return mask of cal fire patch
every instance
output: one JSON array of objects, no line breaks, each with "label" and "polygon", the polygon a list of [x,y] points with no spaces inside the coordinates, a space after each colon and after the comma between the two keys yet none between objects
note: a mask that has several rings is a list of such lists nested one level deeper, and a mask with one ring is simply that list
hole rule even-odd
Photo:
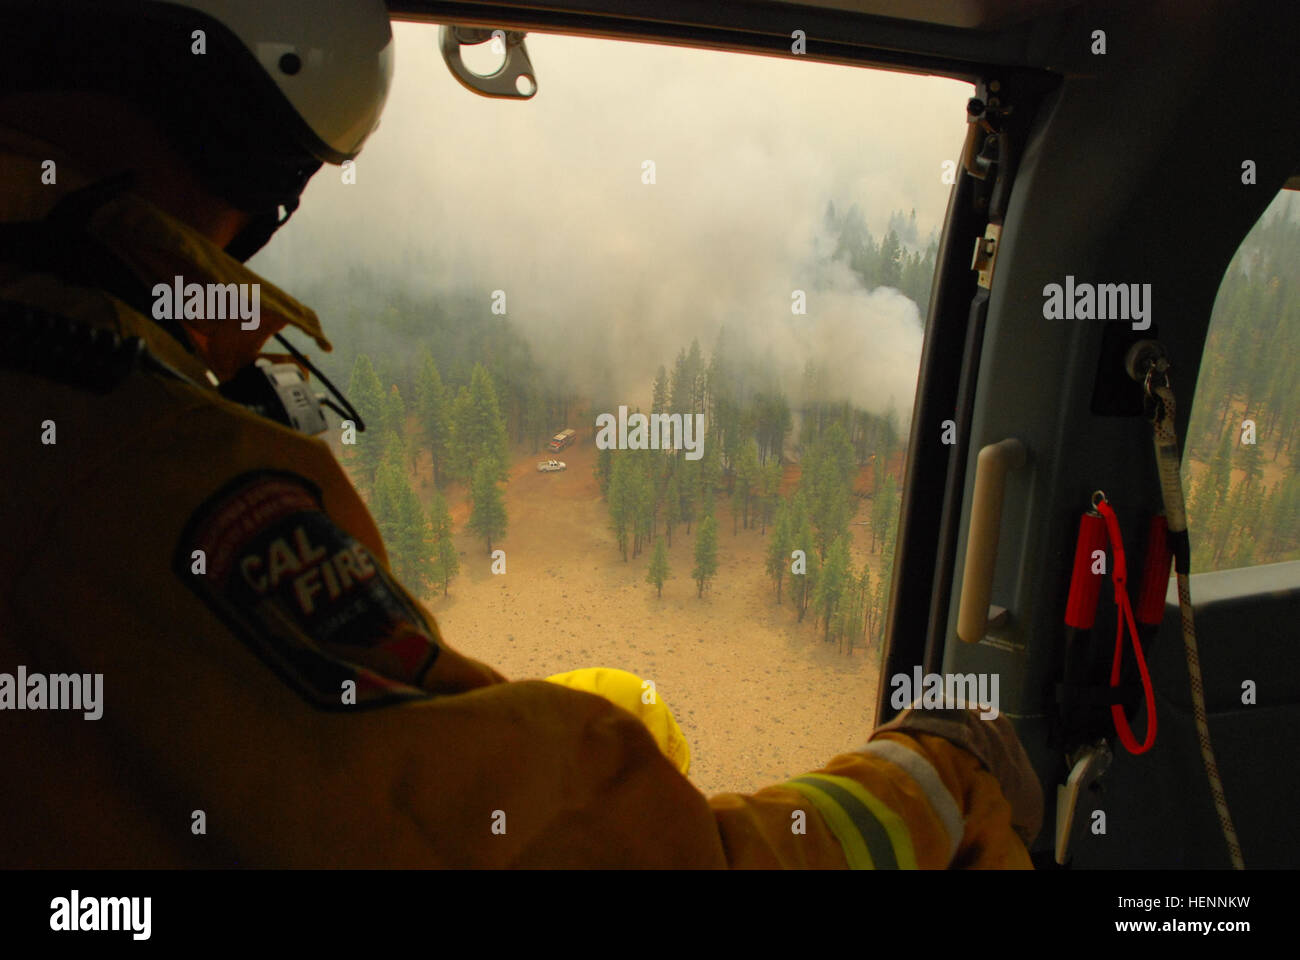
[{"label": "cal fire patch", "polygon": [[[319,489],[300,476],[283,472],[257,471],[239,476],[201,506],[191,518],[176,548],[174,571],[264,660],[309,702],[320,709],[356,709],[430,697],[419,685],[441,650],[423,616],[364,545],[337,527],[323,511]],[[206,552],[207,575],[191,572],[195,549]],[[343,682],[356,682],[356,705],[343,703]]]}]

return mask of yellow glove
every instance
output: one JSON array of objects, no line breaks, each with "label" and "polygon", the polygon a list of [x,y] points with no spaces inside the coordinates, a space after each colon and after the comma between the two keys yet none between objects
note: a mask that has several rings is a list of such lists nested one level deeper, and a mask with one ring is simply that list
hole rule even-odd
[{"label": "yellow glove", "polygon": [[638,717],[648,729],[664,754],[684,776],[688,773],[690,762],[689,746],[680,728],[667,705],[662,701],[650,681],[645,681],[629,672],[613,668],[585,668],[547,677],[546,681],[601,696]]}]

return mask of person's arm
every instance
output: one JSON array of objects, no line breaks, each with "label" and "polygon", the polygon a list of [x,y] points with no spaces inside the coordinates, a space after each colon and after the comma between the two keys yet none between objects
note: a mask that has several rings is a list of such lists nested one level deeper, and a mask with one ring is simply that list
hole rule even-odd
[{"label": "person's arm", "polygon": [[[748,796],[725,794],[711,800],[733,866],[826,866],[885,869],[969,867],[1031,867],[1026,846],[1038,832],[1042,809],[1041,788],[1007,718],[983,721],[975,711],[906,711],[898,720],[876,730],[862,750],[837,756],[825,768]],[[794,826],[808,823],[808,837],[800,837]]]},{"label": "person's arm", "polygon": [[[158,836],[147,839],[124,828],[86,858],[119,864],[144,862],[141,852],[162,843],[193,863],[245,866],[829,866],[888,865],[886,846],[847,794],[873,813],[899,865],[946,866],[957,827],[931,780],[877,750],[843,756],[796,785],[707,799],[666,759],[640,720],[602,698],[542,681],[505,682],[499,673],[448,648],[430,614],[393,579],[369,514],[324,445],[205,399],[196,403],[186,387],[139,377],[114,394],[115,410],[126,424],[118,446],[101,458],[72,458],[64,482],[85,494],[53,510],[10,595],[15,629],[30,660],[50,670],[104,674],[103,717],[93,725],[94,749],[112,750],[115,769],[44,797],[39,779],[23,782],[16,806],[56,803],[71,816],[91,816],[105,791],[131,798]],[[966,821],[961,839],[981,861],[1018,858],[1006,801],[979,760],[944,741],[902,734],[889,738],[931,765]],[[91,726],[70,724],[61,735],[74,754]],[[62,430],[83,415],[71,408],[56,411]],[[69,394],[61,403],[90,403]]]},{"label": "person's arm", "polygon": [[[874,868],[1030,865],[1024,845],[1038,831],[1034,819],[1041,804],[1037,781],[1007,719],[982,721],[974,711],[909,711],[874,734],[869,743],[854,754],[839,756],[825,768],[748,796],[725,794],[712,798],[711,805],[732,866],[855,866]],[[673,766],[687,775],[690,751],[669,707],[658,692],[647,698],[645,682],[629,672],[608,668],[585,668],[546,678],[551,682],[597,694],[639,718]]]}]

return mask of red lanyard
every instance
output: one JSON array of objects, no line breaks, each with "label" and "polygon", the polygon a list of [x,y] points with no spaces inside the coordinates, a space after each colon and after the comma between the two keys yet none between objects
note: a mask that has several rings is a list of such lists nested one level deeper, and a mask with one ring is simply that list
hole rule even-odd
[{"label": "red lanyard", "polygon": [[1144,741],[1139,745],[1133,734],[1121,704],[1110,705],[1116,731],[1125,748],[1134,755],[1144,753],[1153,746],[1157,730],[1156,707],[1152,685],[1135,624],[1133,612],[1126,589],[1127,570],[1125,554],[1117,517],[1107,501],[1098,497],[1095,507],[1105,520],[1113,556],[1112,575],[1117,616],[1117,632],[1110,681],[1111,688],[1117,688],[1120,682],[1124,633],[1127,626],[1142,684],[1147,708],[1147,728]]}]

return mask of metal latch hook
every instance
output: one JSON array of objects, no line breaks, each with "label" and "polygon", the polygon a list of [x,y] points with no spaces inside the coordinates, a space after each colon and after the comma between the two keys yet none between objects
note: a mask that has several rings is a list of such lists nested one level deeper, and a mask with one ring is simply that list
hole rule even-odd
[{"label": "metal latch hook", "polygon": [[[468,89],[482,96],[513,99],[531,99],[537,92],[538,84],[524,44],[526,32],[511,30],[453,25],[445,25],[440,28],[439,43],[444,60],[455,78]],[[461,52],[461,46],[471,46],[496,41],[504,46],[505,60],[498,70],[486,76],[471,71],[464,62]]]}]

